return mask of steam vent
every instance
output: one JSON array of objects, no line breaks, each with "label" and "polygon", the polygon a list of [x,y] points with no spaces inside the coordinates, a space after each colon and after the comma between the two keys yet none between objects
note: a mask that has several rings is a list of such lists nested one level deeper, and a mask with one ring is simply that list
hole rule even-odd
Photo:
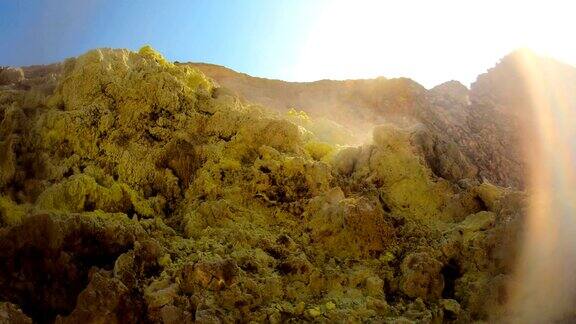
[{"label": "steam vent", "polygon": [[468,88],[453,80],[429,90],[405,78],[294,83],[256,78],[215,65],[171,62],[147,45],[137,52],[119,49],[96,49],[54,65],[0,69],[0,323],[367,323],[463,323],[494,320],[504,316],[526,210],[525,177],[526,167],[516,130],[530,124],[522,112],[521,88],[515,67],[517,53],[510,54]]}]

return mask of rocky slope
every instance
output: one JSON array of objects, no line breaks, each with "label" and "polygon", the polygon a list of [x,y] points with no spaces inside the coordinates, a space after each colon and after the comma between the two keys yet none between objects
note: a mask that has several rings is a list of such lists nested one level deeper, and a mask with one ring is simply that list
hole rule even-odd
[{"label": "rocky slope", "polygon": [[[523,51],[517,51],[503,58],[500,63],[478,78],[469,90],[457,81],[450,81],[428,90],[409,79],[386,79],[333,81],[327,80],[308,83],[295,83],[251,77],[217,65],[197,63],[191,64],[237,95],[249,101],[282,111],[293,108],[301,110],[318,119],[328,119],[348,128],[355,134],[360,134],[356,140],[362,141],[365,130],[382,123],[404,124],[417,123],[441,136],[444,147],[435,149],[442,150],[454,146],[465,155],[465,159],[459,158],[462,170],[455,171],[458,176],[470,176],[478,170],[477,176],[502,186],[524,188],[526,176],[525,144],[529,146],[535,128],[531,118],[533,114],[527,82],[526,68],[523,64],[522,55],[528,55],[540,65],[541,70],[548,71],[552,82],[573,88],[572,93],[576,93],[576,68]],[[576,95],[566,99],[572,101],[572,106],[576,107]]]},{"label": "rocky slope", "polygon": [[[525,194],[481,180],[485,178],[512,185],[515,174],[495,168],[508,167],[507,160],[496,165],[490,154],[498,157],[504,148],[488,146],[501,135],[500,128],[484,143],[471,126],[487,122],[488,116],[469,117],[482,102],[474,97],[493,79],[483,76],[471,91],[452,81],[429,91],[407,79],[385,79],[297,84],[257,79],[212,66],[173,64],[147,46],[136,53],[125,50],[98,49],[56,65],[1,70],[0,114],[0,320],[12,322],[112,322],[116,323],[263,322],[465,322],[497,319],[505,313],[508,280],[514,264],[524,212]],[[356,129],[379,121],[385,124],[374,128],[366,144],[343,146]],[[304,109],[308,114],[286,108]]]}]

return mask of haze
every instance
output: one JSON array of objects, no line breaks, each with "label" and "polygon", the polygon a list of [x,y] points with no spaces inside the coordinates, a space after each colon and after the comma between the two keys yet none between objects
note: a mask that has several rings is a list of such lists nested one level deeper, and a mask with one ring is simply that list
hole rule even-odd
[{"label": "haze", "polygon": [[307,1],[207,1],[119,1],[93,0],[80,2],[69,0],[52,1],[30,0],[26,1],[4,1],[0,3],[0,65],[24,65],[55,62],[95,47],[125,47],[137,49],[144,44],[151,44],[172,60],[216,63],[256,76],[294,81],[407,76],[428,87],[453,79],[468,84],[507,53],[519,47],[527,47],[571,64],[576,65],[576,44],[571,41],[576,22],[571,16],[574,5],[569,1],[330,1],[325,0]]}]

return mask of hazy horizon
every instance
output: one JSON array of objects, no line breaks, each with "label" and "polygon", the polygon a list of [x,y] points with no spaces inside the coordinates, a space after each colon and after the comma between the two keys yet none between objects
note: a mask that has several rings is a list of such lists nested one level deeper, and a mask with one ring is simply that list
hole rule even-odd
[{"label": "hazy horizon", "polygon": [[478,4],[443,1],[432,3],[413,1],[397,2],[365,0],[353,3],[339,0],[293,1],[188,1],[178,0],[169,4],[149,1],[132,2],[126,1],[91,0],[80,2],[69,0],[32,0],[0,3],[0,65],[20,66],[52,63],[81,54],[92,48],[105,47],[136,49],[148,43],[166,56],[169,60],[199,62],[221,65],[252,76],[289,81],[306,82],[327,79],[333,80],[408,77],[428,88],[454,79],[468,86],[477,76],[496,64],[501,58],[518,48],[528,48],[571,65],[576,65],[576,47],[565,46],[571,30],[576,29],[576,23],[569,20],[570,4],[560,1],[505,2],[489,1]]}]

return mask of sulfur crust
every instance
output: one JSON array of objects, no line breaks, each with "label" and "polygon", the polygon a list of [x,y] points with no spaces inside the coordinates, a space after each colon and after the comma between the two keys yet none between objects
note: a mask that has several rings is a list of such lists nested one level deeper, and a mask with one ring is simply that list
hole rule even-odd
[{"label": "sulfur crust", "polygon": [[[216,96],[217,85],[191,66],[173,64],[147,45],[138,52],[101,48],[66,61],[54,93],[34,101],[38,111],[20,132],[34,163],[26,175],[22,150],[16,155],[12,137],[3,135],[0,144],[0,213],[5,235],[29,229],[40,232],[61,226],[62,235],[70,235],[66,222],[82,227],[87,234],[104,239],[127,248],[115,257],[112,272],[94,276],[86,291],[97,291],[99,281],[115,283],[117,294],[127,294],[128,288],[138,291],[147,308],[148,321],[161,321],[167,313],[181,321],[192,320],[191,308],[196,320],[279,322],[288,319],[329,322],[382,320],[401,317],[412,306],[417,320],[442,319],[440,297],[435,290],[422,292],[409,285],[423,276],[408,266],[401,270],[400,261],[417,252],[426,254],[418,262],[444,265],[452,258],[462,261],[467,286],[487,287],[492,284],[485,276],[496,268],[475,254],[491,248],[476,237],[487,237],[494,224],[483,219],[481,226],[468,226],[466,237],[458,236],[459,222],[481,211],[480,199],[497,216],[509,192],[489,184],[476,183],[466,190],[432,174],[410,142],[411,131],[388,125],[374,129],[373,143],[358,147],[344,147],[348,135],[293,109],[285,116],[277,116],[225,94]],[[70,313],[69,319],[109,320],[117,309],[96,309],[87,315],[79,308]],[[484,311],[474,295],[459,286],[465,316]],[[153,276],[138,267],[143,257],[157,273]],[[440,272],[428,274],[440,286]],[[471,254],[476,256],[474,268],[467,259]],[[89,292],[78,299],[89,304]],[[21,109],[14,100],[13,111]],[[329,127],[330,135],[322,134]]]}]

